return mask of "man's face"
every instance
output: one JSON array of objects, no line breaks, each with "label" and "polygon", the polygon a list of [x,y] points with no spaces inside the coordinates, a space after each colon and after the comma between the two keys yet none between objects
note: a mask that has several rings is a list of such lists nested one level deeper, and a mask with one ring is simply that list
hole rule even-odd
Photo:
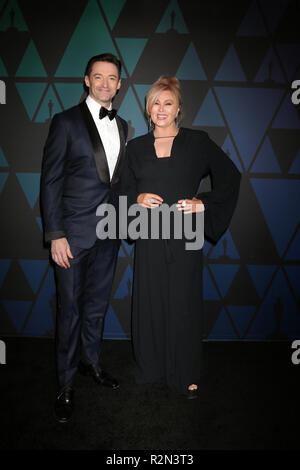
[{"label": "man's face", "polygon": [[85,75],[85,83],[88,88],[89,86],[89,95],[102,106],[108,108],[111,102],[117,91],[121,85],[121,81],[119,77],[118,70],[115,64],[108,62],[99,61],[94,63],[91,71],[89,76]]}]

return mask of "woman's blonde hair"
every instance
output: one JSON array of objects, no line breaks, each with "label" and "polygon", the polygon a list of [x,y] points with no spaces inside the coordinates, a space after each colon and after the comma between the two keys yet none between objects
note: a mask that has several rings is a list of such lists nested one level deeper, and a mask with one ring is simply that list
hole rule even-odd
[{"label": "woman's blonde hair", "polygon": [[148,91],[146,97],[146,111],[149,117],[150,116],[150,112],[153,105],[159,94],[163,91],[169,90],[172,94],[173,93],[179,104],[180,109],[181,111],[182,101],[181,88],[179,80],[175,77],[160,76],[151,87]]}]

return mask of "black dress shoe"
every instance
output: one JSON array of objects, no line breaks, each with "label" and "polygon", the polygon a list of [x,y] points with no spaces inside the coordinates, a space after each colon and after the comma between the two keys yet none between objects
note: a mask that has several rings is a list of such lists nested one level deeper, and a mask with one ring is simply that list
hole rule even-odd
[{"label": "black dress shoe", "polygon": [[71,388],[67,388],[57,397],[54,408],[55,408],[55,415],[57,420],[61,423],[65,423],[69,421],[72,415],[74,407],[73,396],[74,396],[74,392]]},{"label": "black dress shoe", "polygon": [[118,389],[119,385],[116,379],[114,378],[109,374],[105,372],[96,364],[91,364],[87,365],[82,362],[81,361],[78,365],[78,369],[81,374],[85,376],[92,376],[95,382],[98,384],[114,389]]},{"label": "black dress shoe", "polygon": [[194,389],[192,390],[188,389],[187,394],[187,399],[194,399],[198,398],[199,394],[198,396],[198,389]]}]

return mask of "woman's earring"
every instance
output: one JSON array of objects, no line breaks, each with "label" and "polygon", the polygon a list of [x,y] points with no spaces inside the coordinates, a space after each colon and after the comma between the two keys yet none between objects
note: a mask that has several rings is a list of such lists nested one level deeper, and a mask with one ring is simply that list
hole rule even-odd
[{"label": "woman's earring", "polygon": [[153,123],[151,119],[151,116],[149,116],[148,124],[149,128],[149,130],[152,130],[153,126],[154,128]]}]

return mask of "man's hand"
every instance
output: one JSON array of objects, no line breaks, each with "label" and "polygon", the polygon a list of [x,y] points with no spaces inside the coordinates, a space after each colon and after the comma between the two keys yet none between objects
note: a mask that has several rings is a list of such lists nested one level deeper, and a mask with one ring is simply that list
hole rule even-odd
[{"label": "man's hand", "polygon": [[66,238],[58,238],[60,239],[52,240],[51,245],[51,253],[53,261],[60,266],[66,268],[70,268],[69,258],[73,258],[73,256],[70,249],[70,246]]}]

